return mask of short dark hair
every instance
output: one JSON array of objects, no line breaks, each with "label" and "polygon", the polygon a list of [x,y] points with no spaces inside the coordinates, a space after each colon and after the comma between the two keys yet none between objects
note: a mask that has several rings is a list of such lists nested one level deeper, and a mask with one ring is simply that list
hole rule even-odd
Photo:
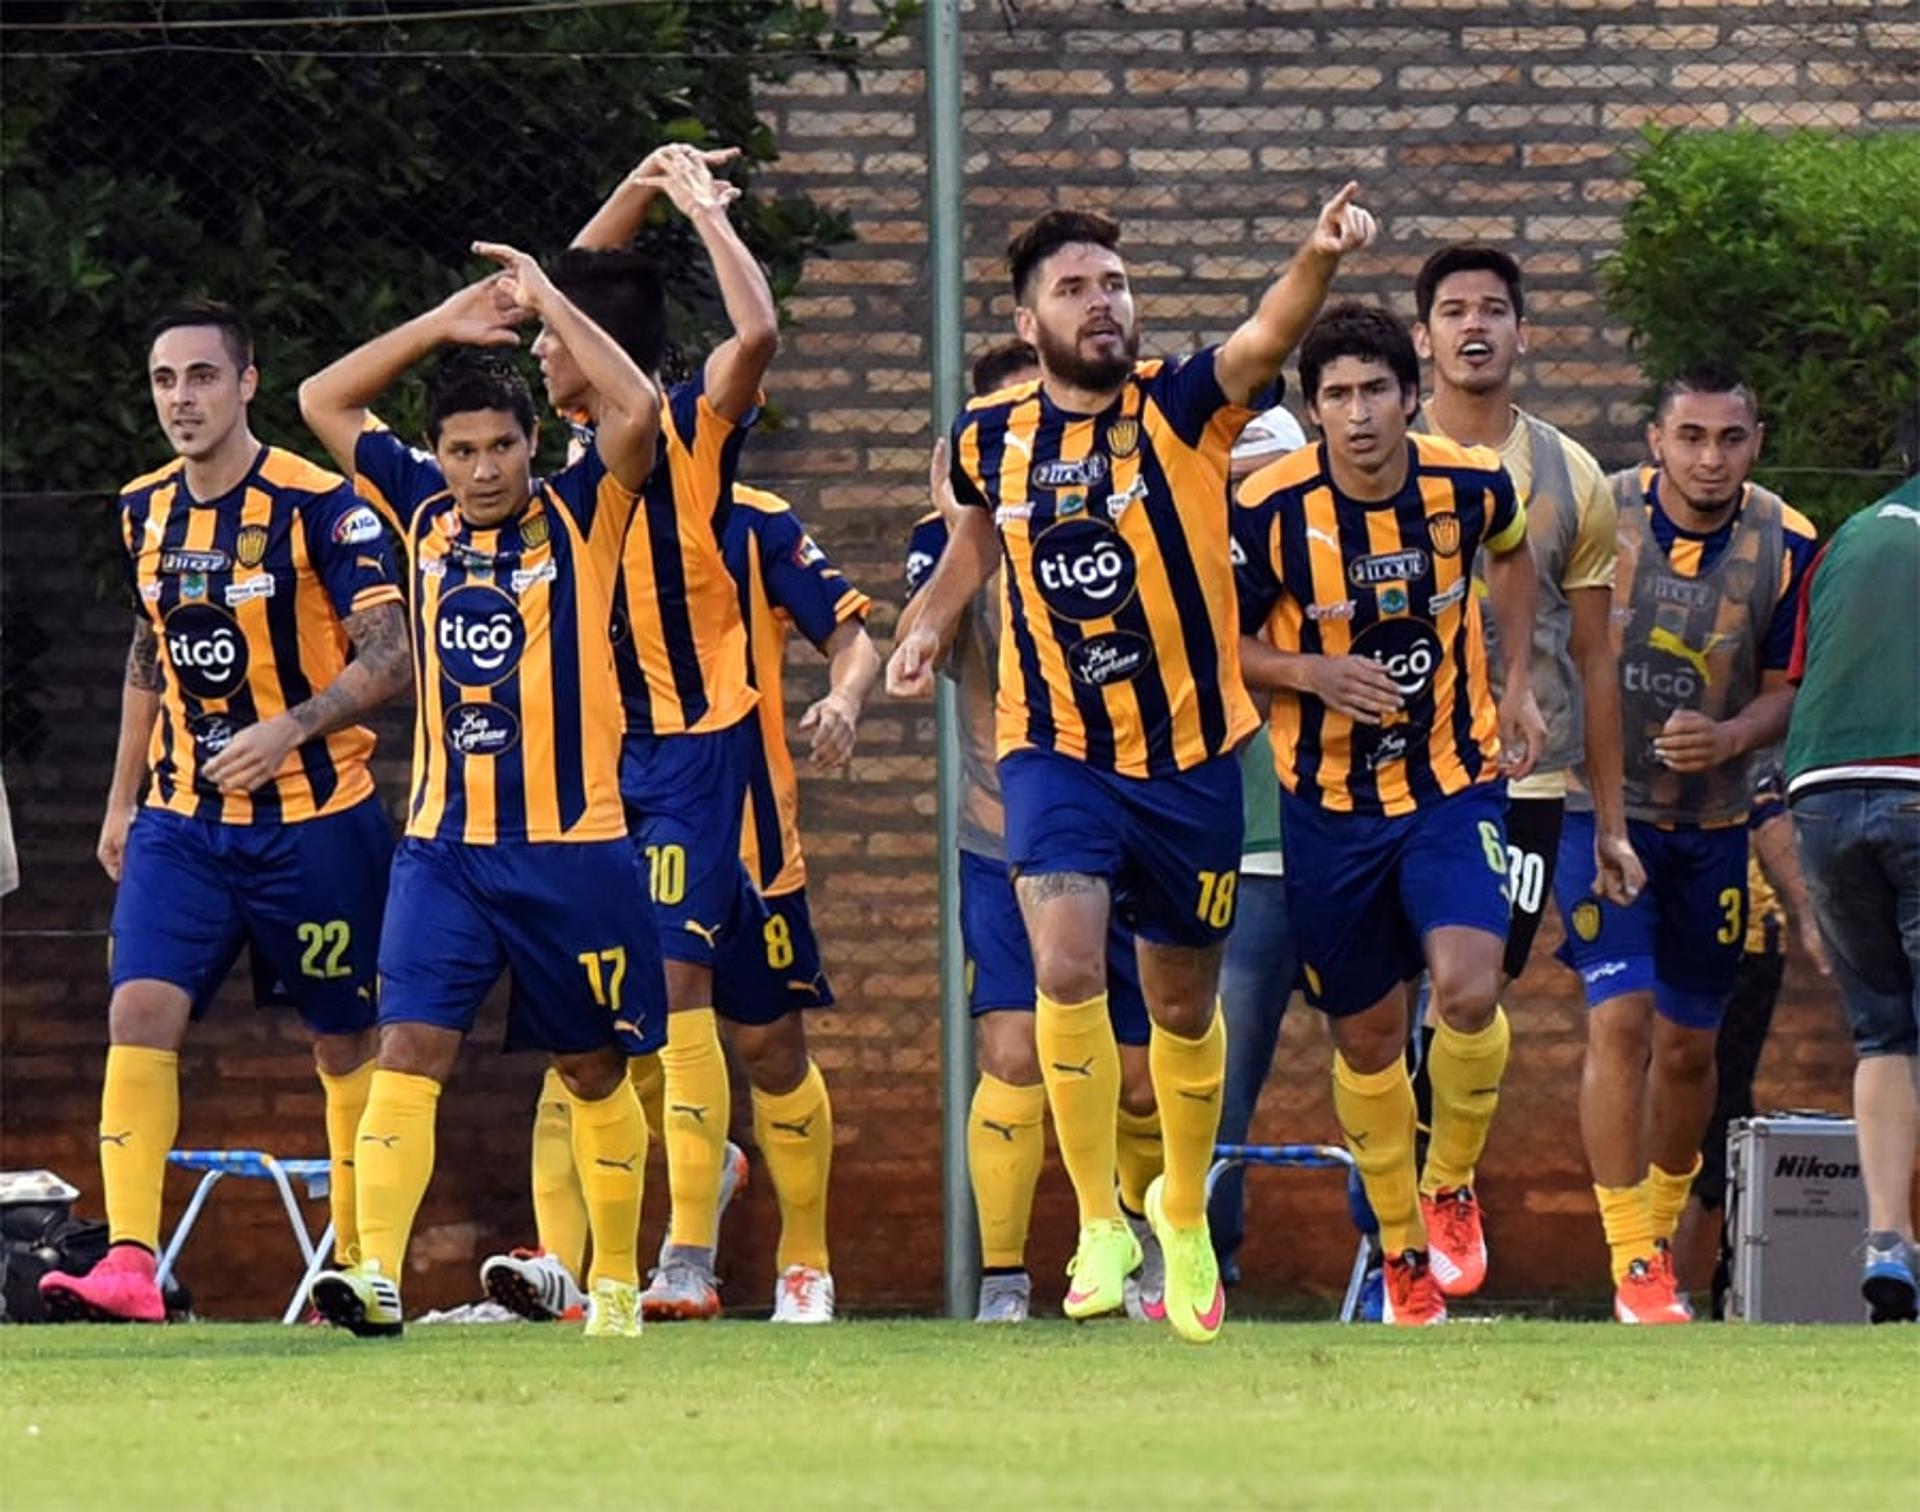
[{"label": "short dark hair", "polygon": [[233,306],[221,301],[196,297],[165,309],[149,323],[146,343],[148,352],[160,335],[174,328],[215,326],[220,332],[225,345],[238,370],[243,371],[254,363],[254,343],[251,330],[244,316]]},{"label": "short dark hair", "polygon": [[992,393],[1005,386],[1015,373],[1038,366],[1038,357],[1033,345],[1021,340],[1011,339],[990,347],[976,357],[970,371],[971,389],[976,397]]},{"label": "short dark hair", "polygon": [[425,423],[429,444],[437,446],[445,420],[454,414],[501,410],[510,414],[530,441],[535,433],[535,408],[529,389],[520,374],[503,359],[483,348],[452,348],[427,381]]},{"label": "short dark hair", "polygon": [[1657,387],[1654,414],[1655,423],[1663,422],[1674,399],[1682,393],[1736,394],[1743,400],[1751,418],[1758,420],[1757,397],[1741,375],[1731,364],[1720,360],[1707,360],[1692,364],[1665,378]]},{"label": "short dark hair", "polygon": [[1422,266],[1415,280],[1415,302],[1419,323],[1428,324],[1439,284],[1447,277],[1457,273],[1479,271],[1493,272],[1506,286],[1516,317],[1525,317],[1525,299],[1521,270],[1516,260],[1508,253],[1491,245],[1469,242],[1450,245],[1432,254]]},{"label": "short dark hair", "polygon": [[668,333],[666,289],[655,263],[645,255],[633,251],[571,248],[553,260],[548,271],[554,285],[583,313],[605,331],[648,376],[660,370],[664,362]]},{"label": "short dark hair", "polygon": [[1046,213],[1012,239],[1008,247],[1007,260],[1016,302],[1025,303],[1029,279],[1040,263],[1063,247],[1074,244],[1091,244],[1117,251],[1121,228],[1116,221],[1098,212],[1057,209]]},{"label": "short dark hair", "polygon": [[1327,307],[1308,331],[1301,344],[1298,358],[1303,396],[1308,403],[1317,403],[1320,378],[1325,367],[1337,358],[1348,356],[1381,362],[1391,368],[1404,394],[1419,391],[1419,363],[1406,323],[1388,310],[1354,300],[1340,300]]}]

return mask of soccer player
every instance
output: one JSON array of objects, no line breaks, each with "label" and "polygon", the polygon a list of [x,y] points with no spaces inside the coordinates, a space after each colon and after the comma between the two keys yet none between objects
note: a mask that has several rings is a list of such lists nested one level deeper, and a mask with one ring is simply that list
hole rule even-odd
[{"label": "soccer player", "polygon": [[[1409,983],[1425,969],[1439,1026],[1433,1054],[1434,1122],[1427,1174],[1444,1190],[1467,1186],[1494,1114],[1508,1050],[1508,1025],[1498,1003],[1508,915],[1504,777],[1525,775],[1541,751],[1546,731],[1532,696],[1529,646],[1536,586],[1524,512],[1495,453],[1407,432],[1418,403],[1419,365],[1408,330],[1389,312],[1346,301],[1329,309],[1305,336],[1299,356],[1303,398],[1323,441],[1258,470],[1238,488],[1234,523],[1244,624],[1265,626],[1268,642],[1242,642],[1248,686],[1272,692],[1271,737],[1280,784],[1288,902],[1309,1001],[1329,1016],[1335,1046],[1333,1104],[1379,1223],[1385,1261],[1383,1320],[1404,1326],[1444,1322],[1447,1306],[1432,1271],[1414,1158],[1415,1101],[1404,1055],[1409,1025]],[[1502,700],[1492,700],[1473,563],[1484,547],[1485,579],[1506,659]]]},{"label": "soccer player", "polygon": [[[627,1053],[655,1047],[664,1033],[664,988],[645,878],[619,796],[621,712],[610,634],[621,549],[661,433],[656,390],[618,346],[559,292],[531,257],[495,243],[474,248],[506,269],[343,357],[301,386],[302,413],[324,444],[389,516],[400,521],[410,560],[416,683],[414,782],[406,837],[395,858],[383,946],[380,1057],[358,1139],[363,1263],[316,1277],[311,1299],[327,1320],[361,1334],[398,1334],[403,1323],[399,1282],[412,1223],[433,1171],[437,1100],[482,1001],[505,966],[514,974],[509,1036],[549,1051],[572,1100],[571,1126],[595,1243],[588,1336],[638,1334],[637,1232],[648,1133],[627,1075]],[[595,388],[596,446],[550,480],[531,476],[536,432],[531,396],[507,364],[485,354],[455,353],[429,380],[426,424],[433,455],[407,448],[368,413],[375,400],[438,346],[509,346],[526,318],[564,346]]]},{"label": "soccer player", "polygon": [[178,1052],[191,1020],[203,1014],[244,944],[271,970],[308,1025],[325,1094],[337,1255],[355,1259],[353,1135],[372,1075],[375,971],[392,834],[367,765],[375,738],[358,720],[405,685],[409,656],[397,574],[380,523],[338,476],[253,436],[248,409],[259,382],[248,325],[230,306],[204,301],[167,312],[152,324],[146,353],[153,405],[176,459],[121,490],[121,531],[137,615],[127,667],[118,746],[97,856],[119,886],[111,929],[110,1036],[98,1140],[112,1248],[86,1277],[49,1273],[40,1285],[52,1316],[162,1322],[165,1312],[155,1278],[165,1163],[179,1124]]},{"label": "soccer player", "polygon": [[[1608,625],[1616,557],[1614,500],[1600,466],[1580,444],[1513,403],[1513,374],[1529,340],[1521,269],[1508,253],[1486,245],[1456,243],[1429,256],[1415,280],[1415,348],[1431,365],[1432,391],[1413,429],[1498,452],[1525,510],[1538,585],[1538,611],[1531,631],[1533,691],[1548,726],[1548,740],[1529,776],[1510,784],[1506,821],[1511,919],[1502,969],[1502,990],[1524,969],[1550,896],[1564,811],[1568,769],[1580,762],[1592,807],[1597,886],[1612,902],[1629,903],[1645,879],[1628,839],[1623,804],[1618,672]],[[1439,1186],[1443,1174],[1429,1164],[1420,1186],[1434,1275],[1446,1296],[1471,1296],[1484,1280],[1487,1258],[1481,1214],[1469,1170],[1450,1173],[1459,1186]],[[1422,1126],[1430,1126],[1432,1094],[1429,1066],[1438,1025],[1430,1013],[1414,1078]],[[1498,638],[1488,651],[1498,696]]]},{"label": "soccer player", "polygon": [[1018,333],[1037,348],[1041,382],[975,400],[953,426],[951,473],[963,516],[889,665],[889,690],[900,696],[927,692],[941,644],[992,568],[997,528],[1004,555],[998,737],[1010,861],[1033,952],[1038,993],[1035,1032],[1061,1153],[1077,1194],[1081,1225],[1065,1312],[1081,1319],[1118,1309],[1142,1248],[1122,1218],[1112,1184],[1120,1073],[1107,1002],[1106,942],[1112,909],[1136,931],[1141,983],[1154,1023],[1149,1053],[1166,1165],[1143,1199],[1166,1258],[1166,1315],[1179,1336],[1200,1343],[1217,1337],[1225,1307],[1205,1218],[1205,1184],[1218,1118],[1225,1049],[1215,999],[1221,944],[1232,922],[1241,824],[1237,746],[1257,723],[1240,678],[1225,488],[1228,449],[1319,306],[1341,256],[1371,240],[1374,224],[1349,183],[1323,207],[1306,242],[1248,319],[1223,342],[1178,361],[1140,360],[1133,296],[1114,223],[1099,214],[1053,210],[1020,234],[1009,249]]},{"label": "soccer player", "polygon": [[1751,756],[1784,736],[1794,693],[1787,680],[1800,580],[1815,548],[1813,526],[1776,496],[1748,481],[1763,433],[1752,393],[1729,371],[1708,366],[1663,382],[1647,438],[1655,463],[1613,475],[1620,545],[1611,621],[1620,667],[1626,810],[1632,847],[1646,867],[1647,886],[1628,904],[1609,897],[1595,871],[1596,821],[1586,792],[1569,791],[1555,896],[1567,930],[1560,957],[1580,973],[1591,1012],[1581,1090],[1581,1126],[1611,1260],[1619,1322],[1677,1325],[1692,1316],[1676,1286],[1669,1244],[1688,1196],[1713,1101],[1715,1039],[1746,936],[1747,821],[1752,789]]},{"label": "soccer player", "polygon": [[[1920,779],[1920,640],[1914,632],[1913,607],[1920,599],[1920,478],[1910,476],[1902,486],[1848,520],[1808,571],[1790,671],[1799,684],[1785,760],[1791,811],[1810,894],[1845,1000],[1857,1056],[1853,1104],[1868,1211],[1861,1286],[1873,1322],[1915,1320],[1920,1252],[1915,1243],[1910,1184],[1920,1143]],[[1920,454],[1920,436],[1908,429],[1904,440],[1910,469]]]}]

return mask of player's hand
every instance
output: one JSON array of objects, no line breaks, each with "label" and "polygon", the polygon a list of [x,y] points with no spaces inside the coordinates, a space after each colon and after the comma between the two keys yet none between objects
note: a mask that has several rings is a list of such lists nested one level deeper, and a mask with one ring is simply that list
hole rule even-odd
[{"label": "player's hand", "polygon": [[224,793],[235,794],[250,793],[271,779],[301,740],[300,727],[285,714],[242,729],[204,768],[204,775]]},{"label": "player's hand", "polygon": [[1322,208],[1308,244],[1310,250],[1323,255],[1337,258],[1349,252],[1366,247],[1374,240],[1378,229],[1377,221],[1371,212],[1351,202],[1359,189],[1358,181],[1349,181]]},{"label": "player's hand", "polygon": [[1593,890],[1605,901],[1624,907],[1632,903],[1645,885],[1645,870],[1624,829],[1608,832],[1597,830],[1595,838],[1596,879]]},{"label": "player's hand", "polygon": [[961,507],[953,490],[949,468],[949,450],[947,437],[936,437],[932,450],[929,473],[929,497],[945,522],[950,533],[957,528]]},{"label": "player's hand", "polygon": [[434,312],[439,336],[448,344],[470,346],[515,346],[520,337],[514,327],[526,318],[503,289],[499,275],[490,275],[448,297]]},{"label": "player's hand", "polygon": [[917,625],[898,640],[888,662],[886,672],[886,687],[890,696],[904,698],[924,696],[932,691],[935,666],[939,655],[939,639],[931,630]]},{"label": "player's hand", "polygon": [[1823,936],[1810,907],[1798,910],[1794,920],[1794,925],[1804,951],[1823,978],[1831,978],[1833,974],[1833,965]]},{"label": "player's hand", "polygon": [[558,292],[535,258],[509,245],[475,240],[470,246],[474,254],[499,262],[504,270],[494,278],[497,298],[521,319],[543,316]]},{"label": "player's hand", "polygon": [[637,187],[655,187],[665,174],[667,163],[676,154],[692,152],[712,171],[722,168],[739,158],[742,150],[738,147],[709,150],[702,150],[685,143],[669,142],[655,148],[628,174],[628,182]]},{"label": "player's hand", "polygon": [[97,858],[110,879],[117,883],[121,880],[127,836],[137,810],[135,805],[109,805],[102,824],[96,850]]},{"label": "player's hand", "polygon": [[1342,656],[1313,656],[1306,659],[1306,673],[1311,693],[1335,711],[1364,724],[1378,725],[1386,715],[1397,712],[1403,707],[1403,699],[1391,676],[1380,664],[1366,656],[1346,655]]},{"label": "player's hand", "polygon": [[643,174],[637,170],[632,181],[639,186],[666,193],[680,211],[690,217],[700,211],[723,208],[741,195],[737,187],[723,180],[716,179],[704,155],[689,147],[680,146],[660,150],[661,163],[655,172]]},{"label": "player's hand", "polygon": [[811,736],[809,762],[815,769],[826,770],[842,766],[850,760],[857,736],[858,712],[846,695],[830,692],[806,710],[799,722],[798,730]]},{"label": "player's hand", "polygon": [[1698,710],[1675,709],[1653,741],[1655,756],[1671,771],[1686,774],[1710,771],[1730,760],[1735,753],[1732,736],[1723,725]]},{"label": "player's hand", "polygon": [[1501,744],[1500,765],[1508,779],[1522,778],[1532,771],[1546,745],[1547,727],[1529,684],[1510,688],[1501,701],[1498,713]]}]

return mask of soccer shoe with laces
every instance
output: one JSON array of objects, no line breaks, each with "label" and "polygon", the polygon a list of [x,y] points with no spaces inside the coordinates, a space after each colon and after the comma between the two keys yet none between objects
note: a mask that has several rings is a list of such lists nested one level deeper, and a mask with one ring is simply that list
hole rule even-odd
[{"label": "soccer shoe with laces", "polygon": [[588,1305],[584,1337],[593,1338],[639,1337],[643,1331],[639,1302],[639,1292],[636,1284],[603,1277],[595,1282]]},{"label": "soccer shoe with laces", "polygon": [[1687,1324],[1692,1321],[1691,1309],[1676,1292],[1670,1260],[1657,1250],[1650,1258],[1633,1260],[1616,1286],[1614,1312],[1615,1320],[1624,1324],[1654,1326]]},{"label": "soccer shoe with laces", "polygon": [[1225,1318],[1225,1295],[1208,1226],[1204,1218],[1197,1226],[1177,1227],[1167,1221],[1163,1204],[1164,1177],[1156,1177],[1145,1193],[1146,1215],[1162,1253],[1164,1270],[1163,1315],[1181,1339],[1202,1345],[1217,1338]]},{"label": "soccer shoe with laces", "polygon": [[975,1322],[983,1324],[1015,1324],[1027,1322],[1030,1314],[1031,1280],[1025,1271],[983,1276],[981,1281]]},{"label": "soccer shoe with laces", "polygon": [[1381,1321],[1386,1325],[1409,1327],[1440,1325],[1448,1321],[1445,1299],[1432,1272],[1426,1250],[1408,1249],[1385,1262]]},{"label": "soccer shoe with laces", "polygon": [[1139,1244],[1124,1221],[1117,1219],[1101,1219],[1081,1226],[1076,1251],[1066,1268],[1071,1283],[1062,1305],[1066,1316],[1078,1322],[1120,1310],[1124,1305],[1124,1285],[1127,1277],[1140,1266],[1142,1257]]},{"label": "soccer shoe with laces", "polygon": [[661,1262],[650,1274],[649,1283],[641,1297],[642,1314],[646,1320],[657,1322],[701,1320],[717,1317],[722,1310],[715,1279],[710,1268],[710,1251],[671,1245],[662,1250]]},{"label": "soccer shoe with laces", "polygon": [[1662,1239],[1654,1241],[1653,1267],[1664,1279],[1673,1292],[1676,1305],[1684,1314],[1684,1321],[1692,1322],[1697,1319],[1689,1294],[1679,1281],[1673,1255],[1671,1241]]},{"label": "soccer shoe with laces", "polygon": [[1861,1292],[1869,1307],[1869,1321],[1873,1324],[1916,1321],[1917,1297],[1914,1247],[1907,1244],[1896,1231],[1870,1234],[1864,1247]]},{"label": "soccer shoe with laces", "polygon": [[825,1324],[834,1320],[835,1294],[833,1279],[827,1271],[795,1264],[786,1268],[776,1280],[773,1309],[770,1322],[791,1324]]},{"label": "soccer shoe with laces", "polygon": [[1485,1279],[1488,1259],[1480,1206],[1471,1188],[1461,1187],[1420,1195],[1420,1208],[1429,1239],[1428,1262],[1442,1295],[1451,1298],[1469,1297],[1479,1290]]},{"label": "soccer shoe with laces", "polygon": [[1160,1244],[1146,1218],[1123,1209],[1123,1216],[1141,1247],[1142,1259],[1139,1269],[1127,1277],[1123,1289],[1124,1306],[1128,1317],[1136,1321],[1160,1322],[1166,1320],[1165,1293],[1166,1263]]},{"label": "soccer shoe with laces", "polygon": [[585,1316],[588,1299],[565,1264],[541,1249],[516,1248],[504,1255],[491,1256],[479,1270],[484,1293],[495,1303],[531,1321],[572,1320]]},{"label": "soccer shoe with laces", "polygon": [[311,1284],[308,1301],[330,1325],[344,1328],[360,1337],[399,1336],[404,1330],[404,1317],[399,1289],[395,1281],[384,1275],[376,1261],[363,1261],[360,1265],[320,1273]]},{"label": "soccer shoe with laces", "polygon": [[165,1322],[165,1305],[156,1282],[157,1260],[152,1253],[138,1244],[114,1244],[88,1274],[81,1276],[51,1271],[39,1278],[38,1289],[49,1316],[54,1321],[140,1322]]}]

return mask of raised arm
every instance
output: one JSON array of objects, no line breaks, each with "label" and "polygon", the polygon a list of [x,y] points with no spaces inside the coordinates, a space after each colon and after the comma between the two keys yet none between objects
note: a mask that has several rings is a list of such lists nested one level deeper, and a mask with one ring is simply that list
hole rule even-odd
[{"label": "raised arm", "polygon": [[1216,359],[1215,376],[1228,401],[1245,406],[1278,376],[1283,365],[1317,315],[1342,256],[1370,244],[1376,233],[1376,220],[1369,211],[1351,203],[1359,185],[1350,181],[1321,209],[1314,229],[1277,280],[1266,291],[1254,313],[1221,346]]},{"label": "raised arm", "polygon": [[655,149],[621,180],[609,196],[573,239],[572,247],[593,250],[617,250],[629,245],[641,227],[650,204],[662,188],[666,161],[678,152],[692,152],[711,170],[718,170],[741,156],[738,147],[703,152],[681,143],[669,143]]},{"label": "raised arm", "polygon": [[148,766],[148,756],[154,724],[160,714],[163,679],[159,666],[159,639],[151,621],[143,617],[136,621],[128,657],[122,693],[121,717],[110,788],[96,852],[99,862],[112,880],[120,881],[127,834],[139,801]]}]

